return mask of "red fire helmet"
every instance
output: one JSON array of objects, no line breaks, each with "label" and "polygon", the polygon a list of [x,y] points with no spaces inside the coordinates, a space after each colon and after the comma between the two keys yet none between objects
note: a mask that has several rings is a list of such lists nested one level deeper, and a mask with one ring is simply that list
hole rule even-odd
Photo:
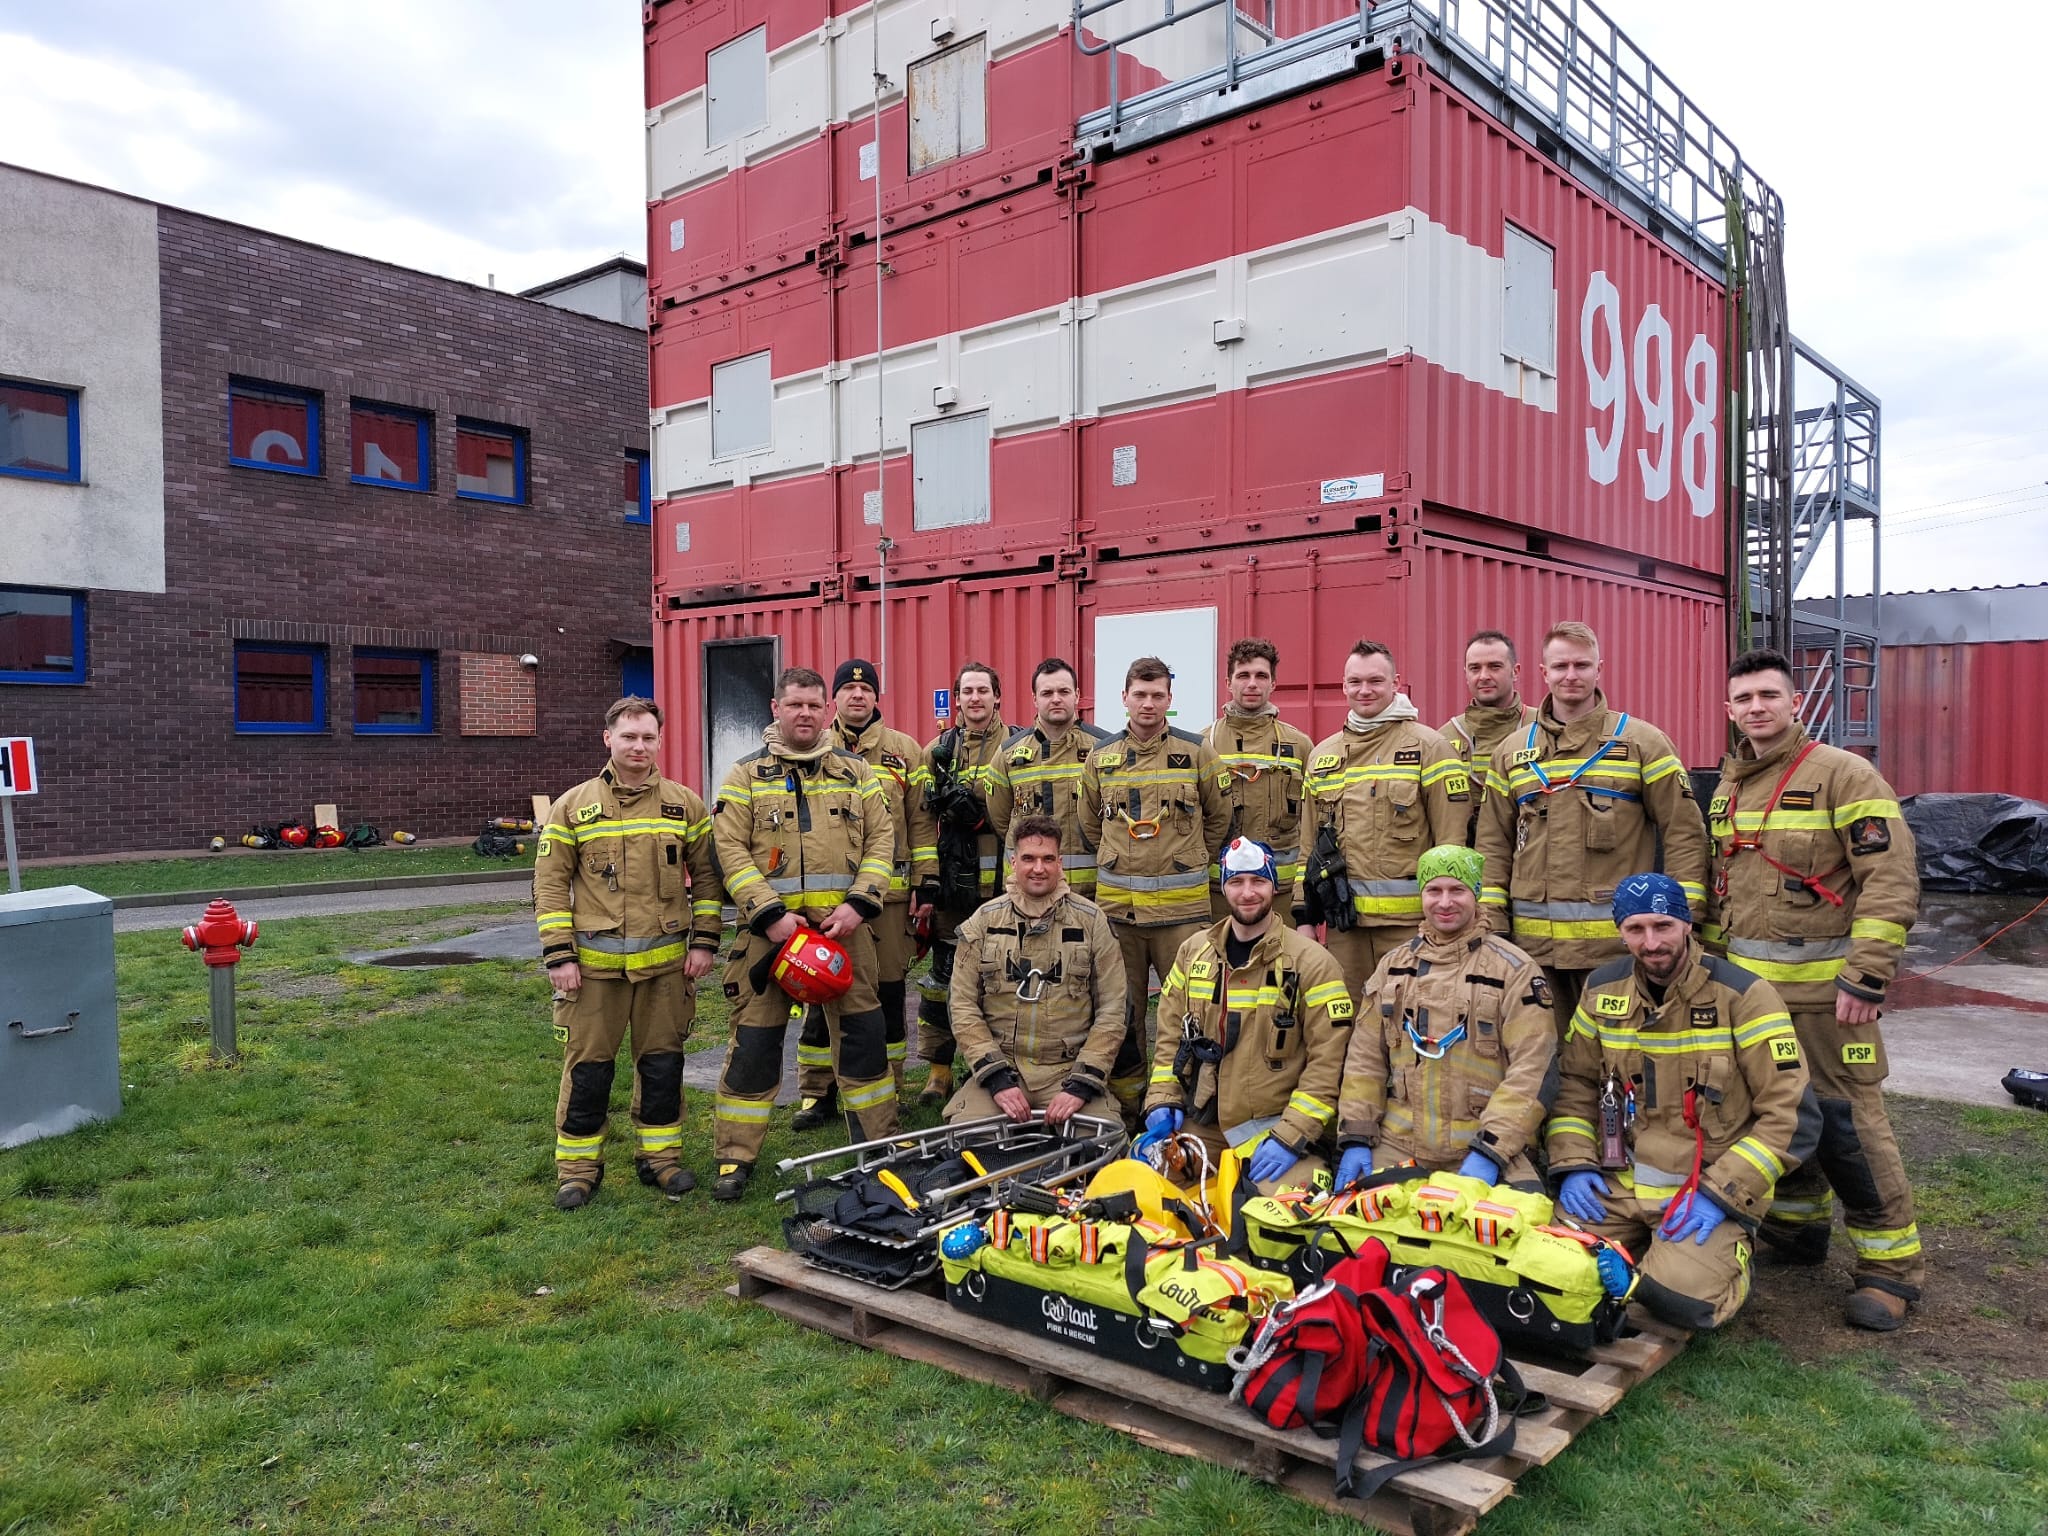
[{"label": "red fire helmet", "polygon": [[854,979],[851,955],[838,941],[809,928],[799,928],[781,947],[770,970],[774,979],[795,1002],[808,1006],[833,1002],[849,991]]}]

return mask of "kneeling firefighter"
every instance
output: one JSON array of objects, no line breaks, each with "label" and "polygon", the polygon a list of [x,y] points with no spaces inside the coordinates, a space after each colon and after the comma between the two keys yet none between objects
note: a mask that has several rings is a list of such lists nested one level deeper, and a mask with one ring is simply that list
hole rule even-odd
[{"label": "kneeling firefighter", "polygon": [[1275,920],[1277,872],[1271,849],[1256,841],[1237,837],[1224,848],[1219,867],[1232,916],[1189,938],[1179,950],[1160,993],[1157,1036],[1145,1104],[1145,1135],[1156,1138],[1187,1130],[1199,1136],[1214,1158],[1227,1146],[1249,1159],[1243,1171],[1262,1192],[1307,1181],[1326,1166],[1319,1154],[1333,1117],[1354,1008],[1337,961],[1310,937]]},{"label": "kneeling firefighter", "polygon": [[1424,918],[1418,934],[1382,959],[1366,985],[1345,1062],[1338,1121],[1340,1188],[1371,1172],[1375,1164],[1412,1160],[1432,1172],[1444,1171],[1540,1189],[1528,1154],[1555,1090],[1556,1036],[1550,990],[1536,962],[1509,942],[1489,934],[1478,910],[1484,859],[1463,845],[1440,845],[1418,860]]},{"label": "kneeling firefighter", "polygon": [[780,677],[761,751],[734,764],[722,786],[712,816],[714,844],[726,890],[739,911],[741,931],[723,981],[732,1006],[732,1035],[714,1105],[715,1198],[732,1201],[742,1194],[765,1139],[782,1071],[783,1046],[792,1000],[810,1001],[778,985],[762,962],[807,926],[844,947],[852,968],[852,985],[843,995],[823,1002],[838,1095],[851,1140],[877,1139],[898,1129],[897,1100],[886,1052],[886,1027],[876,987],[878,960],[870,924],[885,909],[896,839],[884,789],[866,762],[827,740],[825,680],[809,668],[790,668]]}]

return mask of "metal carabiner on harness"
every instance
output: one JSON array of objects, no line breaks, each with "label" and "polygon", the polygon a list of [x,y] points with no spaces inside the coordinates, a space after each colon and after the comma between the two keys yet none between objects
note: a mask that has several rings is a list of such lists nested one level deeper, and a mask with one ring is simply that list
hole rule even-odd
[{"label": "metal carabiner on harness", "polygon": [[1157,818],[1131,818],[1126,815],[1127,833],[1135,840],[1148,840],[1159,835],[1161,828],[1161,821]]},{"label": "metal carabiner on harness", "polygon": [[1046,973],[1034,965],[1019,982],[1015,995],[1021,1002],[1034,1003],[1042,999],[1046,989]]}]

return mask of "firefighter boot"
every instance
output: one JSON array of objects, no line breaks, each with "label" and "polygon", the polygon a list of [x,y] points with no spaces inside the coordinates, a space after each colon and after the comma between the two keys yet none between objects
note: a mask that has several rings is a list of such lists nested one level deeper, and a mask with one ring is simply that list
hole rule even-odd
[{"label": "firefighter boot", "polygon": [[697,1184],[691,1169],[678,1164],[658,1169],[646,1159],[636,1159],[635,1168],[642,1185],[659,1188],[664,1195],[675,1198],[694,1190]]},{"label": "firefighter boot", "polygon": [[1909,1304],[1904,1297],[1870,1284],[1863,1284],[1853,1291],[1845,1308],[1845,1320],[1852,1326],[1872,1331],[1886,1332],[1898,1330],[1904,1323]]},{"label": "firefighter boot", "polygon": [[930,1068],[926,1084],[918,1096],[918,1104],[921,1108],[937,1106],[941,1107],[951,1099],[956,1087],[954,1073],[950,1065],[933,1064]]},{"label": "firefighter boot", "polygon": [[718,1173],[711,1192],[714,1200],[727,1202],[739,1200],[744,1193],[753,1170],[753,1164],[749,1162],[720,1162],[718,1166]]},{"label": "firefighter boot", "polygon": [[818,1129],[830,1123],[837,1112],[838,1090],[835,1082],[817,1097],[805,1097],[792,1118],[791,1129],[797,1132],[806,1132]]},{"label": "firefighter boot", "polygon": [[557,1209],[568,1211],[581,1208],[589,1203],[603,1179],[603,1168],[600,1164],[590,1178],[563,1179],[558,1184],[555,1202]]}]

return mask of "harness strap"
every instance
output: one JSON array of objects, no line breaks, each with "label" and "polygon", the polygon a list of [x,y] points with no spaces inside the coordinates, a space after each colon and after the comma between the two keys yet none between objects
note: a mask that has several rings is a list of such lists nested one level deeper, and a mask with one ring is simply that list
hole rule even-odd
[{"label": "harness strap", "polygon": [[[1528,765],[1538,781],[1538,788],[1517,798],[1516,804],[1525,804],[1539,794],[1550,795],[1573,787],[1581,777],[1597,765],[1620,740],[1632,716],[1624,711],[1613,731],[1593,754],[1583,762],[1561,784],[1553,784],[1538,758],[1532,759]],[[1638,794],[1588,785],[1585,792],[1620,799],[1641,799]],[[1531,722],[1525,744],[1525,750],[1535,750],[1541,723],[1540,718]]]},{"label": "harness strap", "polygon": [[[1731,837],[1725,854],[1730,859],[1744,851],[1753,851],[1768,865],[1836,908],[1845,906],[1845,897],[1825,887],[1823,881],[1843,867],[1840,863],[1819,875],[1799,872],[1774,857],[1762,847],[1763,832],[1793,776],[1803,762],[1820,743],[1811,740],[1784,769],[1764,809],[1755,836],[1745,837],[1735,822],[1741,787],[1738,782],[1731,791],[1728,807]],[[1725,871],[1721,880],[1721,894],[1725,894]]]}]

